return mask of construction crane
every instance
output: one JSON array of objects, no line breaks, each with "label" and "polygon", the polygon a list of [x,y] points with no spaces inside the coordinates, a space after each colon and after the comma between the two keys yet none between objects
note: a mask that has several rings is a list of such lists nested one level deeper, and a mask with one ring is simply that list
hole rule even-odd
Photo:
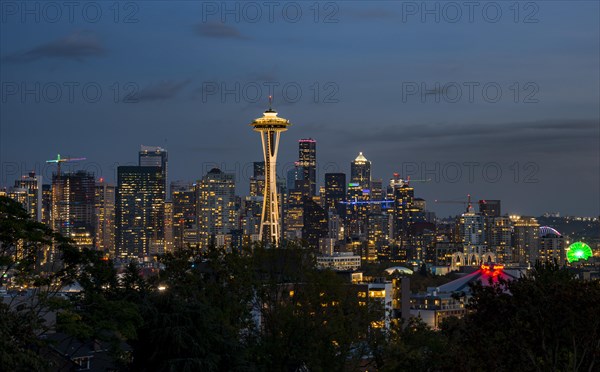
[{"label": "construction crane", "polygon": [[56,163],[57,165],[57,179],[60,179],[61,171],[61,165],[62,163],[80,161],[86,160],[86,158],[61,158],[60,154],[57,154],[57,159],[47,160],[46,163]]},{"label": "construction crane", "polygon": [[430,179],[419,179],[415,180],[410,178],[410,176],[409,176],[405,179],[400,178],[400,177],[399,173],[393,173],[393,177],[390,181],[390,186],[392,187],[396,186],[403,187],[404,185],[409,186],[411,181],[412,182],[428,182],[432,180]]},{"label": "construction crane", "polygon": [[466,211],[467,213],[471,211],[472,210],[471,195],[469,194],[467,195],[467,199],[466,201],[462,200],[434,200],[435,203],[440,204],[460,204],[465,205],[467,206]]}]

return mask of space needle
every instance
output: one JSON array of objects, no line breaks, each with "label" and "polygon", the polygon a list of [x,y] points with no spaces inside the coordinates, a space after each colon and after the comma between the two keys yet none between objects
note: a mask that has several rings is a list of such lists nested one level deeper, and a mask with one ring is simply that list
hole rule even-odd
[{"label": "space needle", "polygon": [[259,234],[259,239],[269,246],[277,246],[281,237],[280,214],[280,208],[277,189],[276,163],[279,144],[280,136],[291,124],[287,119],[277,117],[277,112],[272,109],[272,98],[270,95],[269,100],[269,109],[264,112],[262,117],[256,119],[250,124],[254,130],[260,133],[265,164],[265,177],[262,212]]}]

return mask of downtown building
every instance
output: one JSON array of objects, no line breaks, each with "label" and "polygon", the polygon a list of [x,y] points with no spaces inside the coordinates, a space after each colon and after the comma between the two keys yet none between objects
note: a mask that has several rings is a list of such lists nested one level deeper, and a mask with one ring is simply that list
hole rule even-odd
[{"label": "downtown building", "polygon": [[181,250],[190,247],[190,248],[199,247],[198,231],[197,224],[197,192],[195,184],[190,184],[178,182],[173,182],[170,187],[171,193],[170,203],[171,205],[171,215],[173,250]]},{"label": "downtown building", "polygon": [[344,219],[346,212],[346,207],[345,203],[346,193],[346,173],[326,173],[324,177],[325,178],[324,193],[324,204],[327,211],[332,211]]},{"label": "downtown building", "polygon": [[52,177],[52,208],[51,216],[53,229],[57,232],[64,236],[72,239],[77,247],[93,249],[95,245],[94,240],[96,235],[95,198],[95,181],[94,174],[84,171],[61,173],[62,174],[55,173]]},{"label": "downtown building", "polygon": [[115,258],[115,204],[116,190],[115,186],[105,182],[101,177],[95,186],[95,230],[96,234],[95,241],[95,248],[99,251],[104,252],[110,256]]},{"label": "downtown building", "polygon": [[238,228],[235,192],[235,175],[226,173],[217,168],[213,168],[197,183],[198,187],[197,202],[197,216],[199,232],[200,245],[203,249],[210,245],[225,246],[229,246],[231,242],[231,231]]},{"label": "downtown building", "polygon": [[161,166],[118,166],[117,173],[116,211],[115,221],[116,225],[116,257],[142,257],[155,254],[164,253],[164,214],[166,190],[164,177],[165,173]]},{"label": "downtown building", "polygon": [[538,222],[534,217],[526,216],[510,216],[513,226],[512,244],[513,246],[512,262],[521,265],[526,265],[530,263],[534,263],[538,259],[539,241],[539,230],[540,226]]},{"label": "downtown building", "polygon": [[38,222],[43,222],[43,210],[42,212],[43,204],[43,192],[42,177],[34,173],[36,172],[31,172],[27,175],[23,175],[20,179],[16,180],[13,188],[8,191],[7,196],[19,202],[28,213],[32,219]]},{"label": "downtown building", "polygon": [[565,239],[557,230],[543,225],[539,230],[539,247],[537,260],[548,263],[553,263],[562,266],[566,263],[566,246]]},{"label": "downtown building", "polygon": [[485,237],[485,223],[484,216],[480,213],[474,212],[471,204],[469,204],[466,212],[461,215],[459,221],[459,231],[460,241],[462,245],[462,257],[458,256],[456,263],[463,265],[475,266],[480,264],[482,262],[482,258],[487,249]]},{"label": "downtown building", "polygon": [[299,147],[299,159],[296,165],[301,169],[302,175],[301,181],[302,179],[301,187],[303,195],[307,198],[309,198],[316,195],[316,140],[310,138],[306,139],[300,139],[298,143]]}]

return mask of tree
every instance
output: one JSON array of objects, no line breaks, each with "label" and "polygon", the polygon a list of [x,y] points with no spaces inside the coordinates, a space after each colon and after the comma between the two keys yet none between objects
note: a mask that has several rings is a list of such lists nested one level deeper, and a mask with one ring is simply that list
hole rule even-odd
[{"label": "tree", "polygon": [[444,325],[443,330],[450,340],[452,362],[463,370],[479,369],[482,364],[495,371],[509,371],[517,369],[528,371],[554,371],[571,370],[592,371],[597,367],[600,354],[600,319],[597,314],[600,307],[600,283],[577,280],[565,269],[552,264],[537,264],[527,277],[508,282],[503,281],[487,287],[477,283],[472,288],[472,298],[468,306],[470,312],[462,321]]},{"label": "tree", "polygon": [[[103,260],[101,253],[75,247],[70,240],[53,231],[47,226],[32,220],[20,204],[6,197],[0,197],[0,284],[11,290],[27,289],[26,294],[12,296],[9,301],[0,303],[0,353],[4,370],[43,370],[51,367],[49,360],[40,354],[51,345],[44,337],[49,331],[59,331],[83,341],[110,340],[116,344],[135,337],[135,330],[141,321],[135,306],[124,298],[112,262]],[[83,291],[67,297],[59,293],[65,286],[74,283],[81,285]]]}]

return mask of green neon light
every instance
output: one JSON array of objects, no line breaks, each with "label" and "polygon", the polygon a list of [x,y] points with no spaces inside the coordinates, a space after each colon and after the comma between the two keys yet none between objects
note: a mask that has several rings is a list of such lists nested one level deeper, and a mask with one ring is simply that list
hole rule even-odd
[{"label": "green neon light", "polygon": [[568,247],[567,254],[567,261],[572,262],[577,261],[582,259],[587,261],[593,254],[591,249],[586,243],[580,242],[575,242]]}]

